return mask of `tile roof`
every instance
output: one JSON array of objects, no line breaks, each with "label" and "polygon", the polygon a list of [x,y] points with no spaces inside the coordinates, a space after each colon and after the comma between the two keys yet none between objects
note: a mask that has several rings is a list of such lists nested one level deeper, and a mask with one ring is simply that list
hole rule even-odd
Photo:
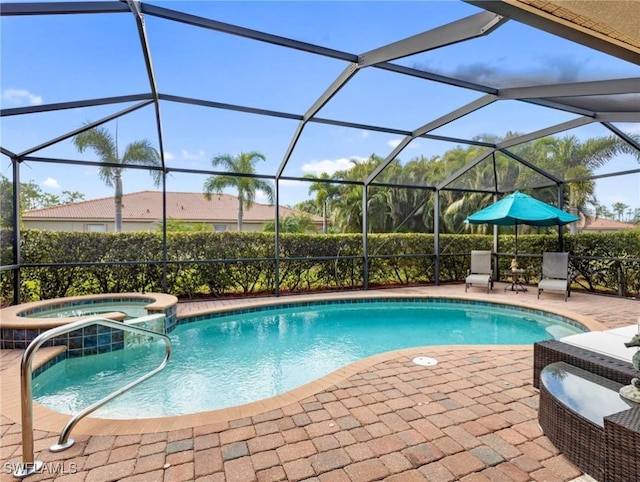
[{"label": "tile roof", "polygon": [[589,218],[589,221],[585,227],[584,217],[581,217],[580,222],[579,220],[577,226],[578,230],[618,230],[634,228],[636,226],[630,223],[622,222],[605,218]]},{"label": "tile roof", "polygon": [[[237,221],[238,197],[226,194],[212,194],[208,201],[202,193],[176,192],[167,192],[167,218],[193,222],[233,222]],[[114,214],[114,197],[108,197],[29,211],[23,213],[23,219],[72,219],[113,220]],[[152,222],[162,218],[162,191],[142,191],[123,195],[122,212],[123,220],[134,221],[148,221]],[[263,222],[274,219],[275,213],[274,206],[255,202],[248,210],[245,206],[243,217],[244,222]],[[296,210],[280,206],[280,216],[299,214]],[[310,217],[316,222],[321,222],[322,218],[315,216]]]}]

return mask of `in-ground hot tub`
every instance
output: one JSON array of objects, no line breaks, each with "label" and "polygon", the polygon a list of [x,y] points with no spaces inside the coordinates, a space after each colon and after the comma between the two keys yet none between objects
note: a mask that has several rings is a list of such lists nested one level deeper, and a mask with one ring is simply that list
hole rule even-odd
[{"label": "in-ground hot tub", "polygon": [[[41,333],[52,328],[56,327],[91,316],[99,316],[119,321],[152,314],[165,314],[165,332],[171,332],[175,326],[177,317],[177,297],[162,293],[118,293],[59,298],[22,304],[8,307],[0,310],[0,349],[24,349]],[[105,327],[93,325],[55,338],[46,343],[45,346],[68,346],[68,357],[89,355],[122,349],[124,345],[124,336],[122,330],[114,330]]]}]

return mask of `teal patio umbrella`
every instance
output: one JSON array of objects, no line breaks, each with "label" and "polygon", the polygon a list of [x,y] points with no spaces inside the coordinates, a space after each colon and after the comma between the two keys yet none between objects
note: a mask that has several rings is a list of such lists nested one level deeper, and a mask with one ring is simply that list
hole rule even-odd
[{"label": "teal patio umbrella", "polygon": [[517,259],[517,225],[522,224],[537,226],[560,226],[578,221],[578,217],[532,197],[526,194],[516,191],[491,205],[469,216],[465,221],[472,224],[489,224],[505,226],[515,225],[515,254]]}]

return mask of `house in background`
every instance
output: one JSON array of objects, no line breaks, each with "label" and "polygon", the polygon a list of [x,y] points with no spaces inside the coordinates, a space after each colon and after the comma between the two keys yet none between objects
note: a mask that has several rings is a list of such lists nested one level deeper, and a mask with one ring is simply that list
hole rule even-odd
[{"label": "house in background", "polygon": [[[22,216],[23,226],[27,228],[62,231],[103,232],[114,232],[114,197],[103,198],[24,212]],[[201,223],[211,226],[216,232],[237,231],[238,197],[226,194],[212,194],[208,201],[202,193],[174,192],[166,192],[167,220],[178,220],[188,223]],[[124,195],[122,201],[122,231],[147,231],[156,230],[158,225],[162,223],[162,191],[142,191]],[[275,219],[275,206],[257,203],[253,203],[251,208],[244,207],[243,218],[243,231],[262,231],[266,222]],[[279,207],[280,217],[300,215],[301,212],[285,207]],[[322,217],[309,215],[320,232],[322,228]]]},{"label": "house in background", "polygon": [[611,233],[618,232],[622,230],[635,228],[637,226],[630,223],[622,222],[605,218],[598,218],[588,217],[586,224],[584,216],[581,216],[581,218],[577,223],[577,231],[583,233]]}]

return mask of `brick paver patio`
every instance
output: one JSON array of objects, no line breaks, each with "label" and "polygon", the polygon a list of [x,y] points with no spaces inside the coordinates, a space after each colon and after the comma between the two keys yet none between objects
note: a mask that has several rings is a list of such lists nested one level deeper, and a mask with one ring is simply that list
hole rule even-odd
[{"label": "brick paver patio", "polygon": [[[363,482],[381,480],[404,482],[419,481],[567,481],[583,475],[543,436],[537,423],[538,393],[532,386],[532,347],[521,346],[448,346],[405,349],[371,359],[312,393],[301,391],[302,399],[293,395],[278,407],[245,415],[238,409],[222,417],[211,411],[187,427],[172,422],[134,433],[124,433],[118,424],[105,422],[97,432],[94,425],[80,423],[72,435],[77,443],[67,451],[52,454],[47,448],[58,439],[45,420],[35,419],[36,459],[45,462],[45,472],[27,477],[27,481],[46,480],[71,481],[225,481],[229,482],[297,480]],[[465,295],[462,285],[351,293],[355,296],[451,296],[511,302],[574,314],[576,318],[592,320],[592,326],[615,327],[638,322],[640,304],[633,300],[574,293],[566,304],[560,296],[546,295],[539,301],[533,292],[515,294],[496,287],[490,295],[475,291]],[[21,353],[15,350],[2,350],[0,362],[3,397],[0,460],[3,468],[0,481],[15,480],[10,473],[21,459],[21,428],[13,410],[9,410],[8,386],[18,383],[13,374]],[[217,307],[259,302],[263,300],[236,300],[232,301],[187,303],[179,308],[183,315]],[[438,365],[426,367],[411,362],[417,354],[437,358]]]}]

